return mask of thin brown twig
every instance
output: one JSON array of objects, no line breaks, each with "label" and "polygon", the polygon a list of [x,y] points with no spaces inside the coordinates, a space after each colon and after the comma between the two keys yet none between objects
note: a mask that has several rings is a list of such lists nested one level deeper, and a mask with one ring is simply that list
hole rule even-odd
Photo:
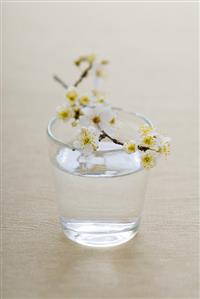
[{"label": "thin brown twig", "polygon": [[[89,72],[92,68],[93,64],[91,63],[81,74],[81,75],[78,80],[74,83],[74,86],[77,87],[82,81],[86,76],[87,78],[87,76]],[[55,76],[54,74],[53,79],[66,89],[68,89],[68,85],[61,79],[56,75]]]},{"label": "thin brown twig", "polygon": [[87,78],[87,76],[89,72],[92,68],[93,64],[92,63],[90,64],[89,65],[82,73],[80,77],[74,84],[75,87],[77,87],[82,81],[86,76]]},{"label": "thin brown twig", "polygon": [[[109,139],[114,143],[120,145],[122,145],[123,147],[124,143],[120,141],[115,138],[112,137],[103,130],[102,129],[102,133],[99,137],[99,141],[100,141],[105,138],[107,137]],[[146,152],[148,150],[152,150],[157,152],[156,150],[146,146],[139,145],[137,146],[140,151],[142,151]]]},{"label": "thin brown twig", "polygon": [[113,143],[118,144],[123,146],[124,144],[116,139],[111,137],[111,136],[107,134],[103,129],[102,132],[102,133],[99,137],[99,141],[101,141],[103,139],[107,137],[109,139],[110,139]]},{"label": "thin brown twig", "polygon": [[68,85],[61,79],[56,75],[55,76],[54,74],[53,79],[60,84],[66,89],[68,89]]},{"label": "thin brown twig", "polygon": [[146,151],[150,149],[150,148],[145,146],[139,145],[138,144],[138,149],[145,152]]}]

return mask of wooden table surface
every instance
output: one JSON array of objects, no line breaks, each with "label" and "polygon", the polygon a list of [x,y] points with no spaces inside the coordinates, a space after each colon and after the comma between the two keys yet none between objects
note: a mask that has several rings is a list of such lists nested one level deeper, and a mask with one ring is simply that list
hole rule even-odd
[{"label": "wooden table surface", "polygon": [[[110,298],[182,298],[198,298],[198,223],[197,135],[197,3],[173,2],[96,3],[30,2],[4,1],[3,6],[2,38],[3,62],[3,207],[3,248],[2,299],[18,299]],[[109,74],[107,86],[111,103],[133,111],[137,111],[152,119],[155,125],[172,137],[173,145],[172,153],[168,161],[162,161],[155,169],[151,171],[140,232],[133,240],[121,246],[108,249],[92,249],[77,245],[65,238],[59,225],[55,189],[48,156],[48,145],[45,131],[49,119],[54,115],[55,107],[64,101],[64,90],[52,80],[52,74],[57,73],[71,84],[78,74],[72,63],[75,57],[95,50],[101,56],[110,59]]]}]

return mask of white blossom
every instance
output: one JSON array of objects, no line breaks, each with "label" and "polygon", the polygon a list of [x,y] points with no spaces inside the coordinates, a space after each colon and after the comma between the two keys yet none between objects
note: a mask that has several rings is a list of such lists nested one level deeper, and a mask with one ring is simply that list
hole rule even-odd
[{"label": "white blossom", "polygon": [[90,126],[91,127],[82,127],[76,139],[75,141],[74,139],[73,145],[75,149],[79,149],[85,154],[91,154],[92,152],[97,150],[99,143],[99,133],[95,128]]},{"label": "white blossom", "polygon": [[123,146],[125,151],[130,154],[133,153],[135,153],[137,150],[137,145],[134,140],[129,140],[131,141],[125,142]]},{"label": "white blossom", "polygon": [[165,137],[161,136],[159,138],[159,151],[160,153],[166,155],[164,156],[168,156],[170,153],[170,147],[171,139],[169,137]]},{"label": "white blossom", "polygon": [[67,121],[72,118],[73,114],[73,110],[70,108],[72,107],[66,104],[64,104],[59,106],[58,106],[56,110],[58,118],[62,119],[63,121]]},{"label": "white blossom", "polygon": [[76,87],[72,86],[68,88],[66,95],[67,100],[68,100],[71,105],[74,105],[78,97],[78,92]]},{"label": "white blossom", "polygon": [[105,106],[100,104],[98,104],[94,107],[85,107],[87,108],[83,109],[83,113],[84,115],[80,117],[80,125],[86,126],[87,127],[91,125],[94,126],[100,130],[109,133],[113,133],[113,129],[116,121],[116,116],[115,114],[110,107]]},{"label": "white blossom", "polygon": [[142,153],[141,157],[141,161],[142,165],[145,169],[149,169],[154,167],[156,164],[156,153],[152,151],[149,150],[147,151],[143,153]]}]

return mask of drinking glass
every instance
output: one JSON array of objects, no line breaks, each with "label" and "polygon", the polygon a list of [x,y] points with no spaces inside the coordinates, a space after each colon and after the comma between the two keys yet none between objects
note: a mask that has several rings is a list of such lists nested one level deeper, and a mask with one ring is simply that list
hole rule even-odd
[{"label": "drinking glass", "polygon": [[[74,150],[70,143],[74,139],[75,129],[58,118],[53,118],[48,125],[47,133],[49,138],[49,147],[50,159],[53,165],[55,175],[56,191],[60,216],[60,221],[65,235],[70,239],[78,243],[85,245],[99,247],[114,246],[126,242],[135,236],[139,227],[148,178],[148,171],[142,168],[140,150],[132,154],[126,153],[120,145],[116,145],[108,139],[101,141],[99,149],[90,155],[85,157],[79,150]],[[136,138],[139,126],[145,124],[152,126],[151,122],[141,115],[137,113],[126,112],[117,108],[113,108],[117,114],[119,121],[117,132],[118,136],[122,136],[124,140],[128,140]]]}]

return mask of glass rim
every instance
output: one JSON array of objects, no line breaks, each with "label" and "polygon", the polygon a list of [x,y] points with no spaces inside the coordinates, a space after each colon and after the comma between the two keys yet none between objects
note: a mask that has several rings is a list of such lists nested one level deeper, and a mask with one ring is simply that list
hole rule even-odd
[{"label": "glass rim", "polygon": [[[58,139],[52,132],[52,127],[54,124],[58,119],[55,115],[49,122],[47,128],[47,134],[50,139],[51,140],[57,144],[61,146],[62,146],[66,147],[70,149],[74,149],[70,144],[66,142],[66,143]],[[151,121],[143,115],[139,113],[135,112],[129,112],[123,109],[116,107],[111,107],[116,111],[120,111],[128,114],[131,115],[135,116],[141,119],[148,125],[151,127],[153,127],[153,125]],[[117,148],[119,149],[101,150],[97,150],[96,153],[103,153],[116,151],[120,151],[124,148]]]}]

